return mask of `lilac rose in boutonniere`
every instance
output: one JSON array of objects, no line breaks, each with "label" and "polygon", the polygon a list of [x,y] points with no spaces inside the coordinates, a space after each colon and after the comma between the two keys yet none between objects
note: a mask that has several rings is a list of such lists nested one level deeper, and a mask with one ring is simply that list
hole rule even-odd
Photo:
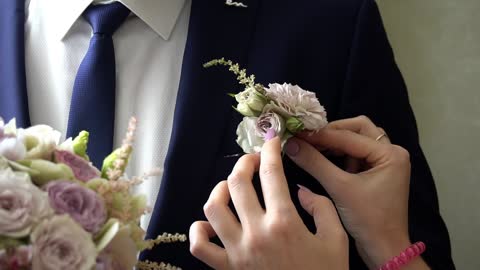
[{"label": "lilac rose in boutonniere", "polygon": [[291,135],[285,132],[286,130],[286,124],[284,119],[279,115],[273,112],[267,112],[258,117],[244,117],[243,121],[238,125],[237,132],[237,143],[241,146],[245,153],[251,153],[260,152],[268,132],[271,130],[275,131],[275,134],[285,134],[281,137],[283,145],[286,141]]},{"label": "lilac rose in boutonniere", "polygon": [[239,103],[233,108],[244,116],[243,120],[239,125],[237,129],[237,142],[245,153],[251,153],[260,152],[265,139],[273,134],[277,135],[281,140],[283,145],[291,137],[300,132],[305,131],[317,132],[328,124],[326,110],[320,103],[314,92],[304,90],[298,86],[285,83],[281,84],[276,83],[270,84],[268,88],[261,84],[255,83],[255,75],[248,76],[245,69],[240,69],[239,65],[232,62],[233,61],[222,59],[215,59],[205,64],[204,67],[208,67],[220,65],[227,66],[237,77],[239,83],[245,86],[245,90],[237,94],[230,94]]}]

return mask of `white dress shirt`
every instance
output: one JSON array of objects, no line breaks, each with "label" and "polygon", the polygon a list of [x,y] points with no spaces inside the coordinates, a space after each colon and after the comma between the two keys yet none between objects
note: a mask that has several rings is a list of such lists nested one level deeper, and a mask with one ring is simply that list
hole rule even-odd
[{"label": "white dress shirt", "polygon": [[[115,51],[117,79],[114,145],[119,146],[126,131],[129,118],[134,115],[138,121],[138,126],[133,156],[126,171],[129,176],[142,174],[153,168],[160,168],[163,175],[164,163],[169,144],[184,52],[187,37],[191,0],[120,0],[133,12],[113,35]],[[27,4],[26,32],[25,36],[27,90],[32,124],[47,124],[65,134],[67,125],[74,80],[81,62],[87,51],[92,33],[91,26],[80,16],[93,0],[29,0]],[[137,191],[147,194],[149,205],[153,207],[160,187],[161,175],[144,182]],[[144,229],[151,218],[148,214],[141,222]]]}]

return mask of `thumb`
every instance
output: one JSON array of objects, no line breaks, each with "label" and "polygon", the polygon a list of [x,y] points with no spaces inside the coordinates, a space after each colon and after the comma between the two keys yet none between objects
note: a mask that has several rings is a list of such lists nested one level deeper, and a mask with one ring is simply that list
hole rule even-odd
[{"label": "thumb", "polygon": [[316,235],[323,237],[328,237],[332,235],[336,235],[340,234],[345,235],[345,231],[337,213],[336,209],[331,200],[323,196],[319,195],[313,193],[305,187],[299,185],[298,197],[302,207],[313,217],[317,230]]}]

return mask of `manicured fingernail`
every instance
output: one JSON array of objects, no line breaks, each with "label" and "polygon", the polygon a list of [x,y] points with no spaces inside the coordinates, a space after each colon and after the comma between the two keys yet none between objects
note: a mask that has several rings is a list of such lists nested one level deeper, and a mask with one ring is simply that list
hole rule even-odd
[{"label": "manicured fingernail", "polygon": [[298,154],[299,150],[299,144],[297,142],[290,140],[289,140],[286,145],[285,148],[286,153],[290,156],[296,156]]},{"label": "manicured fingernail", "polygon": [[311,191],[307,188],[306,187],[299,184],[296,185],[298,186],[300,190],[311,193]]},{"label": "manicured fingernail", "polygon": [[268,141],[274,138],[275,136],[276,138],[276,132],[273,128],[269,128],[271,129],[268,129],[264,137],[265,141]]}]

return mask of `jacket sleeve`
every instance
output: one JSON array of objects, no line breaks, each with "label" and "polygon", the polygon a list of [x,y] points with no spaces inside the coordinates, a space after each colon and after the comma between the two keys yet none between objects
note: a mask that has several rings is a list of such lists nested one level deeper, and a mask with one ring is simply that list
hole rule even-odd
[{"label": "jacket sleeve", "polygon": [[395,61],[393,53],[385,32],[379,10],[374,0],[365,0],[360,9],[357,18],[341,102],[339,117],[346,118],[361,115],[367,115],[377,125],[385,129],[392,142],[405,148],[410,152],[412,167],[409,206],[409,229],[411,241],[422,241],[426,243],[427,249],[423,257],[432,269],[455,269],[452,259],[449,235],[445,224],[440,215],[437,194],[433,178],[426,160],[419,143],[418,132],[414,115],[410,105],[406,86]]}]

